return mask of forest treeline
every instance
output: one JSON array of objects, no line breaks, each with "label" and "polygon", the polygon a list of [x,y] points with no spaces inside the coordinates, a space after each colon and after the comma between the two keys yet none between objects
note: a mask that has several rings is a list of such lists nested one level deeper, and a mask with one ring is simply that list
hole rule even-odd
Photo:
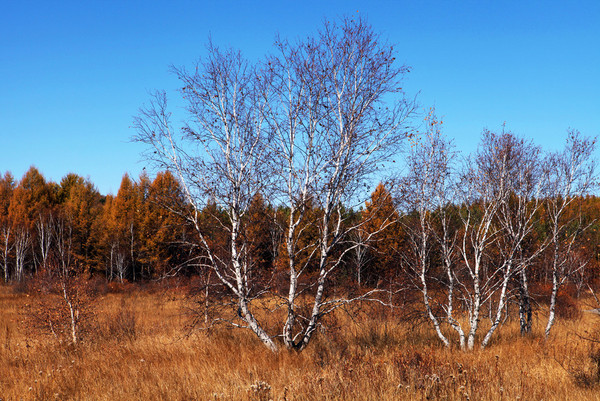
[{"label": "forest treeline", "polygon": [[[73,173],[68,174],[58,183],[46,180],[42,172],[32,165],[19,181],[9,171],[0,178],[0,268],[5,283],[25,281],[39,271],[54,265],[65,266],[75,274],[103,276],[108,280],[136,282],[161,279],[178,275],[191,277],[202,271],[202,253],[195,246],[199,240],[194,237],[193,222],[186,220],[187,209],[180,184],[169,171],[160,172],[152,179],[143,172],[136,180],[125,174],[116,195],[100,193],[91,181]],[[251,254],[255,270],[270,274],[279,268],[284,269],[282,239],[284,222],[289,210],[272,205],[258,193],[253,199],[244,226],[244,240],[251,244]],[[399,245],[403,242],[397,225],[393,225],[378,236],[378,240],[359,255],[348,255],[340,282],[354,281],[359,285],[375,286],[379,282],[397,274],[393,255],[401,251]],[[218,220],[225,211],[214,203],[209,203],[199,215],[197,223],[209,233],[210,241],[227,253],[229,239]],[[354,224],[364,216],[378,212],[384,220],[395,206],[389,193],[381,183],[366,206],[356,211],[347,210],[346,224]],[[304,222],[306,226],[303,242],[310,245],[316,238],[316,222],[321,212],[317,207],[311,207]]]},{"label": "forest treeline", "polygon": [[20,180],[16,181],[10,172],[6,172],[0,181],[0,212],[1,262],[2,275],[5,282],[21,281],[50,265],[66,266],[77,274],[104,275],[108,280],[135,281],[156,279],[188,268],[190,251],[186,246],[186,228],[179,216],[162,208],[167,205],[158,200],[169,199],[174,206],[177,202],[179,186],[170,173],[160,173],[151,181],[146,174],[135,180],[124,174],[117,196],[100,194],[92,182],[72,173],[67,175],[58,183],[47,181],[37,168],[31,167]]},{"label": "forest treeline", "polygon": [[[100,193],[91,181],[73,173],[68,174],[58,183],[48,181],[38,169],[32,166],[19,181],[8,171],[0,179],[0,269],[5,283],[23,281],[51,264],[65,266],[77,274],[102,276],[111,281],[139,282],[177,276],[189,277],[203,273],[202,253],[196,246],[193,224],[184,217],[188,213],[180,184],[169,171],[159,172],[153,179],[143,172],[136,180],[125,174],[116,195]],[[355,248],[343,258],[343,267],[333,282],[349,287],[356,286],[375,287],[401,280],[407,283],[415,278],[406,257],[412,253],[410,227],[416,227],[416,210],[403,210],[384,184],[380,183],[364,206],[345,210],[344,225],[361,225],[360,233],[350,241]],[[285,271],[284,223],[289,210],[272,204],[258,193],[253,199],[244,226],[244,242],[251,244],[250,255],[255,272],[270,278],[277,270]],[[598,263],[600,254],[600,197],[588,195],[571,202],[565,214],[582,216],[586,230],[582,232],[571,252],[585,264],[585,268],[578,269],[569,276],[569,282],[579,292],[599,279]],[[228,252],[229,240],[217,217],[226,212],[212,202],[198,216],[198,222],[209,235],[210,240],[224,252]],[[531,284],[547,289],[552,280],[551,251],[547,249],[527,268]],[[303,243],[315,244],[321,209],[312,205],[304,220]],[[549,216],[540,210],[535,230],[527,241],[531,250],[540,246],[549,236]],[[450,225],[459,226],[459,205],[448,205],[455,220]],[[391,216],[397,220],[381,229],[382,222]],[[361,246],[355,246],[361,235],[365,238],[373,236]],[[310,252],[306,249],[306,260]]]}]

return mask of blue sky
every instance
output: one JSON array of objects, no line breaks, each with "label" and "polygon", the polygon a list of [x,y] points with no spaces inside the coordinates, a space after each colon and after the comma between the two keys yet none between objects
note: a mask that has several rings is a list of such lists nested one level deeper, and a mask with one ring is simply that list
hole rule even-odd
[{"label": "blue sky", "polygon": [[0,19],[0,172],[11,171],[18,180],[30,165],[36,165],[49,180],[58,181],[70,171],[91,179],[102,193],[116,193],[125,171],[136,177],[143,168],[140,145],[130,143],[132,118],[154,89],[175,90],[179,84],[168,71],[171,64],[188,66],[204,54],[208,34],[218,46],[240,48],[248,58],[257,59],[271,51],[275,33],[292,39],[315,32],[325,20],[358,13],[396,47],[400,61],[413,67],[404,89],[417,96],[424,109],[433,105],[444,118],[445,131],[462,151],[473,151],[483,128],[498,129],[504,121],[510,130],[551,150],[561,147],[567,128],[574,128],[589,136],[600,136],[600,1],[590,1],[310,1],[19,1],[3,2]]}]

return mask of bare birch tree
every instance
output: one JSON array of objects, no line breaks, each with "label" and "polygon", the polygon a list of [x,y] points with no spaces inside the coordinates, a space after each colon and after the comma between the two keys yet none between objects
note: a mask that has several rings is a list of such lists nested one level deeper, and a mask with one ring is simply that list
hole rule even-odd
[{"label": "bare birch tree", "polygon": [[368,266],[371,261],[370,249],[371,247],[368,240],[368,234],[363,230],[357,230],[351,234],[351,241],[354,245],[354,249],[352,253],[352,259],[354,263],[356,271],[356,278],[359,288],[362,284],[363,280],[363,271],[367,265]]},{"label": "bare birch tree", "polygon": [[10,266],[11,252],[14,246],[13,233],[14,229],[10,218],[9,217],[9,209],[12,196],[15,186],[14,180],[11,174],[7,172],[2,176],[0,178],[0,259],[5,283],[8,282],[10,275]]},{"label": "bare birch tree", "polygon": [[[460,284],[463,289],[462,294],[468,313],[468,322],[467,345],[468,349],[473,349],[475,344],[475,337],[479,328],[482,307],[498,288],[497,274],[505,276],[499,282],[504,294],[507,288],[511,272],[494,269],[489,273],[486,258],[487,252],[498,240],[500,230],[495,223],[495,218],[506,191],[502,186],[503,182],[496,182],[490,181],[483,170],[485,166],[481,166],[476,162],[469,162],[461,181],[463,206],[460,214],[463,232],[459,244],[459,250],[467,273],[461,279]],[[501,294],[500,299],[505,300],[505,295]]]},{"label": "bare birch tree", "polygon": [[[508,192],[501,202],[498,212],[498,223],[502,231],[498,244],[498,254],[500,263],[506,265],[507,269],[513,271],[517,284],[517,295],[519,306],[519,317],[521,333],[525,334],[531,332],[532,318],[532,308],[528,285],[528,268],[534,260],[545,248],[545,243],[538,243],[532,248],[526,246],[526,240],[531,237],[539,219],[539,211],[542,205],[541,198],[543,187],[543,182],[541,174],[541,149],[531,142],[516,137],[510,133],[504,132],[494,144],[495,153],[502,157],[504,168],[495,180],[505,181]],[[502,312],[501,306],[507,302],[500,299],[495,314],[490,317],[493,330],[499,325]],[[491,329],[481,345],[486,346],[493,331]],[[492,170],[488,173],[493,176],[497,170]]]},{"label": "bare birch tree", "polygon": [[[269,122],[274,133],[275,161],[282,167],[279,184],[281,198],[290,211],[284,240],[287,251],[287,260],[289,275],[289,289],[286,302],[287,316],[283,331],[283,341],[288,348],[302,350],[309,342],[322,317],[349,301],[345,299],[327,299],[326,280],[340,265],[349,252],[362,250],[369,238],[362,237],[360,241],[356,241],[356,235],[365,221],[350,222],[343,208],[363,203],[367,198],[364,188],[378,168],[393,157],[410,134],[407,121],[414,109],[414,103],[405,98],[401,85],[402,79],[409,69],[405,66],[396,66],[393,48],[380,39],[363,20],[344,19],[339,24],[327,23],[317,35],[295,44],[278,41],[279,56],[269,59],[267,70],[272,80]],[[318,224],[319,236],[302,266],[297,264],[298,255],[306,250],[298,243],[304,228],[301,223],[309,202],[319,207],[321,214]],[[299,289],[298,282],[312,259],[317,262],[318,275],[308,288],[312,291],[310,313],[302,315],[298,303],[306,289]],[[371,238],[393,222],[393,213],[381,222],[381,226],[366,236]],[[333,258],[333,250],[344,243],[343,250]]]},{"label": "bare birch tree", "polygon": [[54,258],[50,257],[46,266],[32,279],[32,283],[38,294],[30,305],[26,307],[27,322],[31,327],[48,333],[55,337],[59,342],[67,342],[73,345],[77,345],[83,340],[83,336],[94,328],[95,316],[93,305],[93,294],[84,278],[76,272],[73,266],[65,266],[61,263],[55,263]]},{"label": "bare birch tree", "polygon": [[[527,253],[523,250],[524,239],[531,233],[535,223],[534,218],[539,207],[540,180],[536,170],[539,165],[539,148],[503,130],[501,135],[485,130],[477,155],[467,164],[460,183],[460,207],[461,233],[457,245],[466,274],[456,274],[454,278],[468,313],[468,330],[466,336],[466,348],[473,349],[485,305],[489,309],[490,325],[481,342],[481,348],[486,347],[500,324],[510,291],[509,284],[512,277],[523,272],[539,252]],[[458,328],[459,322],[453,319],[454,324]]]},{"label": "bare birch tree", "polygon": [[550,299],[549,314],[545,330],[545,337],[548,337],[555,320],[556,301],[559,289],[566,281],[570,277],[585,267],[586,261],[574,256],[576,241],[582,232],[590,226],[584,223],[583,217],[576,204],[581,198],[595,189],[598,185],[595,174],[595,162],[593,158],[596,142],[596,138],[584,138],[578,131],[570,130],[568,134],[565,147],[562,151],[553,153],[548,156],[544,168],[544,178],[547,183],[544,204],[550,228],[549,237],[550,249],[552,256],[551,268],[552,278],[552,288]]},{"label": "bare birch tree", "polygon": [[53,237],[55,259],[56,259],[55,265],[61,269],[63,275],[68,273],[68,271],[72,264],[73,255],[72,253],[73,231],[73,226],[71,218],[64,215],[60,215],[55,220],[52,233]]},{"label": "bare birch tree", "polygon": [[52,235],[54,220],[52,213],[48,211],[47,213],[38,213],[38,218],[35,223],[35,226],[37,234],[37,244],[39,248],[40,262],[42,268],[46,267],[52,243]]},{"label": "bare birch tree", "polygon": [[11,238],[11,233],[12,229],[9,224],[3,224],[0,228],[0,255],[2,262],[3,274],[5,283],[9,283],[8,282],[10,276],[9,267],[10,254],[14,246],[14,244]]},{"label": "bare birch tree", "polygon": [[[269,182],[266,168],[269,164],[266,147],[267,140],[264,119],[264,98],[258,95],[261,87],[265,82],[256,74],[255,70],[238,52],[230,51],[223,52],[209,44],[207,58],[191,72],[177,68],[175,72],[184,85],[180,92],[187,103],[188,121],[180,132],[175,131],[170,120],[165,93],[158,93],[150,107],[142,110],[135,123],[138,133],[138,140],[149,145],[152,150],[148,157],[162,168],[167,168],[179,178],[191,211],[184,216],[195,229],[203,258],[200,263],[211,270],[234,297],[241,323],[231,323],[252,330],[267,347],[274,351],[277,347],[271,335],[267,333],[254,314],[251,303],[260,295],[260,291],[255,291],[252,279],[252,262],[247,245],[244,241],[242,221],[254,196],[265,188]],[[221,227],[229,236],[229,248],[226,258],[213,247],[199,220],[199,215],[209,202],[213,202],[224,210],[224,216],[217,213],[213,216]]]},{"label": "bare birch tree", "polygon": [[[232,319],[231,324],[251,329],[270,350],[279,349],[273,338],[281,334],[285,347],[299,351],[305,348],[325,315],[346,303],[348,299],[327,299],[326,280],[341,265],[346,255],[354,249],[349,235],[361,225],[347,223],[346,207],[361,204],[369,195],[365,193],[372,175],[395,154],[408,134],[406,122],[413,109],[413,102],[405,99],[400,83],[408,68],[395,64],[393,48],[382,41],[365,22],[345,19],[339,25],[329,23],[315,36],[294,44],[278,41],[278,55],[268,58],[260,69],[255,68],[234,51],[222,52],[210,45],[207,59],[191,73],[183,69],[174,70],[184,85],[182,93],[188,105],[189,121],[180,134],[174,131],[166,105],[166,94],[159,93],[150,107],[142,111],[136,121],[138,140],[150,146],[149,158],[178,176],[191,207],[187,219],[196,229],[199,247],[203,254],[202,264],[213,272],[234,297],[242,324]],[[268,333],[253,311],[251,303],[263,294],[253,276],[252,255],[243,235],[244,218],[252,198],[258,193],[270,195],[269,188],[276,188],[273,199],[287,209],[287,220],[283,235],[288,257],[289,287],[284,301],[287,311],[282,333]],[[215,250],[197,218],[208,202],[214,202],[225,214],[213,216],[229,235],[229,249],[226,256]],[[310,203],[319,210],[318,239],[303,246],[299,241],[306,228],[303,220]],[[299,277],[304,274],[309,263],[317,266],[316,279],[304,288],[299,288]],[[299,301],[310,296],[312,306],[306,314],[300,312]],[[309,253],[299,266],[298,254]]]},{"label": "bare birch tree", "polygon": [[[441,325],[445,319],[458,332],[460,347],[464,348],[464,333],[453,317],[454,287],[454,248],[456,235],[450,232],[447,208],[452,199],[451,193],[453,184],[451,173],[452,165],[455,154],[450,143],[442,136],[441,129],[442,122],[436,117],[435,110],[431,109],[426,119],[426,130],[412,146],[407,159],[407,175],[402,179],[401,198],[408,214],[402,219],[411,252],[402,256],[402,264],[415,274],[417,287],[421,291],[426,314],[443,344],[448,347],[450,343],[449,337],[443,332]],[[440,252],[442,266],[447,278],[446,287],[447,292],[446,317],[438,316],[430,291],[431,272],[437,266],[433,266],[436,251]]]}]

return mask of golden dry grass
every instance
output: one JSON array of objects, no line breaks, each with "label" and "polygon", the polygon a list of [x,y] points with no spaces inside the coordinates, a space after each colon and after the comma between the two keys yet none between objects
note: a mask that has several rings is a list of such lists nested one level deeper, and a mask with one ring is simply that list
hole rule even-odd
[{"label": "golden dry grass", "polygon": [[319,335],[306,351],[299,354],[283,351],[277,354],[269,353],[249,332],[221,329],[212,333],[197,332],[187,336],[186,321],[181,312],[182,302],[176,292],[153,294],[137,291],[127,294],[108,294],[97,299],[98,324],[92,337],[77,347],[59,344],[51,337],[34,335],[21,324],[23,306],[31,301],[31,297],[14,293],[9,287],[0,287],[0,400],[370,400],[427,399],[470,400],[591,400],[600,399],[600,387],[596,382],[596,368],[592,357],[596,345],[577,336],[588,331],[591,336],[598,327],[598,316],[586,313],[578,321],[558,322],[550,342],[543,341],[540,335],[542,320],[531,338],[519,338],[517,324],[510,323],[501,329],[500,334],[488,349],[465,353],[455,349],[443,349],[427,326],[413,327],[391,318],[370,318],[359,316],[352,320],[341,312],[326,335]]}]

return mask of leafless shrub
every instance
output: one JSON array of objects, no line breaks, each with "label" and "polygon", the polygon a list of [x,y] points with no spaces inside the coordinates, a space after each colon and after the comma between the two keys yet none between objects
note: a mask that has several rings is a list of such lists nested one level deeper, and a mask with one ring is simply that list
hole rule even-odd
[{"label": "leafless shrub", "polygon": [[24,315],[24,322],[27,328],[31,330],[52,335],[60,343],[70,343],[75,346],[87,337],[92,337],[97,328],[97,320],[93,305],[94,294],[90,289],[86,280],[82,275],[76,276],[58,266],[49,266],[32,278],[30,285],[33,295],[32,303],[27,305]]}]

